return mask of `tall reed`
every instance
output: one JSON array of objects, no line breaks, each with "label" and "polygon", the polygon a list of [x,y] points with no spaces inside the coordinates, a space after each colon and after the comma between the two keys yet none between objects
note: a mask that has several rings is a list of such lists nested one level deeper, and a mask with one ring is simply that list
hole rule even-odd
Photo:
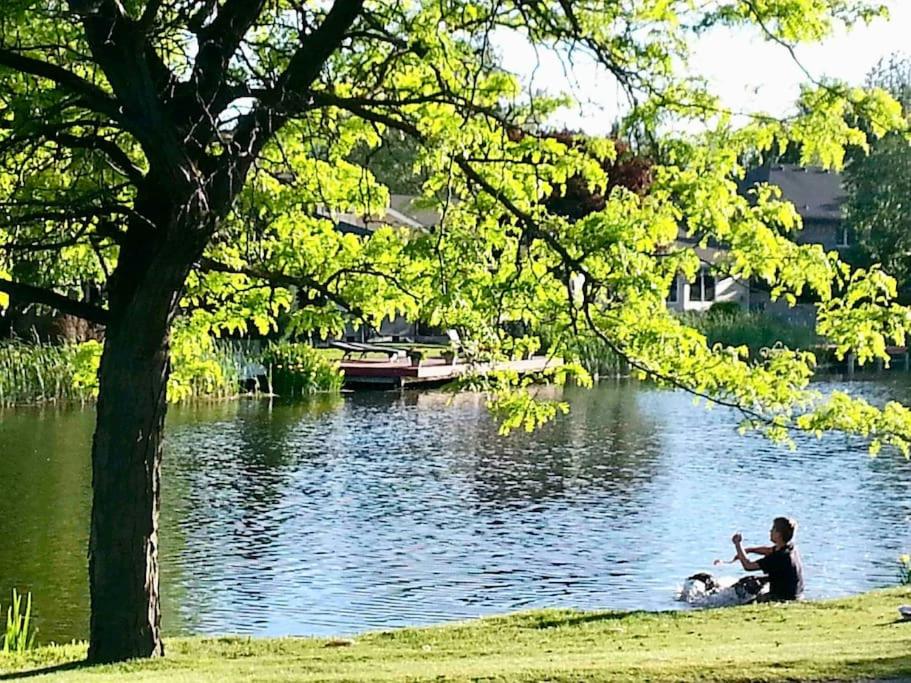
[{"label": "tall reed", "polygon": [[74,344],[59,345],[41,344],[29,344],[11,341],[0,344],[0,405],[25,404],[53,401],[66,402],[84,402],[94,399],[94,388],[76,381],[86,362],[80,356],[80,345]]},{"label": "tall reed", "polygon": [[756,355],[760,349],[773,347],[777,344],[781,344],[791,349],[810,350],[822,342],[812,327],[788,323],[773,316],[758,312],[737,311],[733,312],[718,312],[710,311],[706,313],[686,313],[681,316],[681,321],[705,334],[710,345],[719,344],[736,347],[745,346],[749,348],[752,355]]},{"label": "tall reed", "polygon": [[318,392],[339,391],[342,386],[344,377],[337,364],[328,360],[317,350],[305,343],[281,342],[270,344],[263,352],[262,362],[269,368],[273,390],[281,397],[294,398]]},{"label": "tall reed", "polygon": [[628,368],[623,359],[618,355],[601,339],[592,337],[575,337],[569,343],[569,355],[576,358],[590,374],[601,378],[622,376],[628,373]]},{"label": "tall reed", "polygon": [[[270,366],[277,382],[276,391],[284,396],[296,397],[321,391],[339,391],[343,379],[337,365],[327,360],[320,352],[305,344],[277,343],[264,347],[258,341],[195,339],[185,334],[175,334],[172,340],[172,365],[168,388],[168,400],[172,402],[231,398],[248,392],[247,382],[259,373],[269,374]],[[102,350],[101,343],[92,341],[79,344],[28,344],[17,341],[0,342],[0,407],[24,404],[90,402],[97,396],[98,385],[97,372]],[[256,392],[260,383],[252,382]]]},{"label": "tall reed", "polygon": [[0,649],[3,653],[22,653],[33,647],[37,629],[34,629],[31,623],[32,601],[32,596],[30,592],[26,594],[26,601],[23,607],[22,598],[13,587],[12,592],[12,600],[7,612],[6,628],[3,637],[2,647]]}]

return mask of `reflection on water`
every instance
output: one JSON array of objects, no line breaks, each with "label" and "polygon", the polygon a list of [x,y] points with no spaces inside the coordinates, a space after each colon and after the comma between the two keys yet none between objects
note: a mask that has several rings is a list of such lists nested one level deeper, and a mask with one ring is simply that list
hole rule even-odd
[{"label": "reflection on water", "polygon": [[[764,542],[771,517],[785,513],[798,518],[810,597],[844,594],[895,582],[895,556],[911,547],[911,465],[894,454],[870,460],[860,445],[842,437],[803,441],[795,454],[754,437],[738,438],[731,412],[694,407],[689,396],[609,383],[591,391],[567,391],[571,415],[535,433],[499,438],[479,396],[435,393],[365,393],[293,406],[248,402],[181,408],[170,413],[164,466],[162,553],[165,629],[171,633],[325,634],[439,621],[538,606],[672,609],[675,586],[688,574],[711,568],[712,558],[732,555],[731,533],[742,529],[749,544]],[[90,484],[88,453],[92,424],[91,411],[30,411],[3,412],[0,432],[0,592],[14,585],[35,591],[42,641],[84,637],[87,629],[86,546]],[[853,385],[871,397],[907,397],[907,385]]]}]

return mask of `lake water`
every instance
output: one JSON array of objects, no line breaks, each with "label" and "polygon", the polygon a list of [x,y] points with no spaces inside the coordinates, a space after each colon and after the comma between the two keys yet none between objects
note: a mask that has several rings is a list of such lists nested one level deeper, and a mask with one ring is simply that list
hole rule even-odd
[{"label": "lake water", "polygon": [[[731,533],[742,530],[747,545],[765,543],[771,518],[783,514],[797,518],[809,597],[844,595],[896,583],[896,556],[911,549],[911,463],[893,452],[871,459],[861,444],[840,436],[802,440],[796,452],[736,433],[736,417],[727,410],[694,406],[690,397],[631,384],[606,383],[591,391],[566,390],[572,413],[536,433],[499,437],[480,397],[436,392],[362,393],[290,406],[248,401],[174,409],[169,416],[163,477],[162,562],[164,626],[167,634],[340,634],[541,607],[676,609],[675,589],[687,575],[712,568],[714,557],[732,557]],[[0,413],[0,603],[6,606],[11,586],[33,591],[41,642],[86,638],[88,617],[86,550],[90,497],[89,450],[93,418],[91,410],[24,409]],[[911,383],[852,383],[852,388],[873,399],[911,399]]]}]

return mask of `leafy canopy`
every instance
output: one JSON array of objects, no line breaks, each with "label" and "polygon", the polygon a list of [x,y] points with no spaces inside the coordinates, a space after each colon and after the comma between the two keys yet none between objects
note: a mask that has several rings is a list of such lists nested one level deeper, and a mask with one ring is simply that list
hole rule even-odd
[{"label": "leafy canopy", "polygon": [[[799,115],[760,114],[741,126],[699,79],[686,74],[689,45],[718,25],[757,31],[785,48],[823,38],[837,27],[882,16],[883,8],[862,0],[730,0],[710,4],[684,0],[472,1],[468,0],[262,1],[216,0],[5,0],[0,21],[0,269],[10,272],[0,289],[16,296],[39,296],[25,285],[55,294],[38,300],[65,308],[88,282],[98,285],[113,313],[129,298],[117,276],[120,253],[138,235],[161,229],[152,206],[176,206],[172,221],[191,214],[195,223],[179,227],[199,252],[182,292],[180,325],[204,339],[213,334],[277,330],[335,335],[352,319],[376,323],[397,314],[460,330],[481,355],[500,356],[541,345],[570,362],[560,374],[589,381],[572,356],[580,339],[598,339],[646,377],[740,409],[746,426],[783,439],[794,431],[840,429],[909,450],[911,415],[898,403],[878,408],[842,393],[823,398],[810,388],[813,354],[778,348],[751,362],[745,349],[708,346],[704,336],[667,312],[664,296],[677,272],[692,277],[701,265],[694,250],[675,241],[679,232],[729,247],[724,267],[735,277],[760,279],[788,302],[809,291],[820,299],[818,332],[862,362],[886,357],[887,344],[904,344],[911,312],[895,303],[895,281],[877,267],[853,271],[818,245],[797,245],[788,237],[800,228],[799,216],[769,187],[751,201],[737,194],[743,159],[794,143],[808,161],[839,168],[848,148],[907,126],[899,105],[881,89],[860,90],[830,81],[805,88]],[[648,190],[636,192],[610,181],[606,170],[619,151],[613,140],[588,139],[584,145],[544,133],[548,116],[569,100],[525,92],[518,77],[500,67],[499,54],[508,36],[568,55],[582,50],[601,64],[604,80],[591,87],[617,83],[629,102],[619,133],[650,159]],[[383,215],[390,192],[375,176],[371,160],[406,139],[411,167],[396,176],[419,178],[422,201],[441,216],[436,230],[411,232],[386,226],[363,238],[334,229],[341,214]],[[506,374],[491,380],[492,404],[507,428],[538,425],[565,407],[536,401],[528,382]],[[582,217],[550,210],[554,199],[582,183],[605,200]],[[71,313],[103,314],[72,304]],[[868,132],[848,122],[873,121]]]}]

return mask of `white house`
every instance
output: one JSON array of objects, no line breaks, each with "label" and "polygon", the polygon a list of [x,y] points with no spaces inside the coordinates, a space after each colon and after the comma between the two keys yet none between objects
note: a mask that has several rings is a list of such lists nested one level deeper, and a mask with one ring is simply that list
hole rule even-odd
[{"label": "white house", "polygon": [[751,290],[749,284],[735,278],[719,274],[713,267],[724,253],[723,249],[695,247],[695,251],[703,264],[694,281],[689,281],[682,275],[678,275],[671,287],[667,299],[668,307],[679,312],[708,311],[716,302],[729,302],[738,304],[742,309],[749,310],[751,302]]},{"label": "white house", "polygon": [[[816,168],[806,168],[790,164],[766,164],[749,172],[741,185],[741,192],[748,193],[758,182],[779,186],[783,199],[792,202],[803,221],[803,229],[794,236],[795,242],[805,244],[822,244],[825,249],[841,251],[852,246],[852,235],[842,216],[842,207],[845,197],[840,174]],[[815,305],[809,302],[790,307],[783,301],[771,301],[768,290],[759,286],[714,273],[712,267],[723,253],[721,248],[695,249],[704,265],[695,282],[686,282],[682,275],[678,277],[667,298],[668,307],[680,311],[707,311],[715,302],[736,302],[745,310],[763,310],[795,323],[810,325],[815,324]]]}]

